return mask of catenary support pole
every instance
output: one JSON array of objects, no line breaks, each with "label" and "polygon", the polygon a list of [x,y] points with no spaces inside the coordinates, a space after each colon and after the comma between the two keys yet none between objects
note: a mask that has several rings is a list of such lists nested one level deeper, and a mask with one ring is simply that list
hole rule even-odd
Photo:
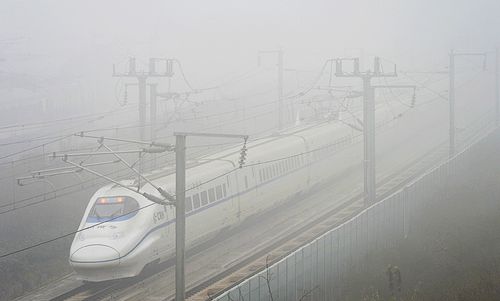
[{"label": "catenary support pole", "polygon": [[284,80],[284,51],[281,49],[277,50],[263,51],[258,51],[258,63],[260,66],[260,59],[261,55],[266,54],[277,54],[277,70],[278,84],[277,89],[278,89],[277,93],[278,99],[278,119],[277,117],[278,125],[277,123],[278,130],[282,130],[284,126],[284,119],[283,114],[284,116],[283,100],[284,88],[283,84]]},{"label": "catenary support pole", "polygon": [[455,154],[456,150],[456,127],[455,123],[456,119],[455,112],[456,107],[455,88],[455,58],[458,56],[477,56],[484,57],[486,63],[487,52],[456,52],[451,48],[449,55],[449,99],[448,97],[449,105],[449,156],[451,157]]},{"label": "catenary support pole", "polygon": [[[169,59],[150,58],[149,63],[149,71],[141,71],[137,70],[136,63],[136,59],[132,56],[129,60],[129,68],[128,72],[124,73],[116,73],[116,69],[113,64],[113,77],[129,78],[133,78],[137,79],[138,83],[139,105],[138,109],[139,111],[139,119],[140,125],[139,134],[140,140],[145,141],[146,139],[146,131],[145,129],[147,112],[146,95],[147,84],[148,78],[157,78],[164,77],[171,78],[173,74],[172,68],[172,64],[173,60]],[[155,64],[159,61],[165,61],[166,63],[165,72],[158,72]]]},{"label": "catenary support pole", "polygon": [[185,301],[185,219],[185,186],[186,188],[185,179],[185,163],[186,141],[186,135],[176,135],[176,148],[175,146],[176,156],[176,220],[175,226],[176,232],[176,269],[175,280],[176,294],[175,301]]},{"label": "catenary support pole", "polygon": [[374,156],[371,152],[374,147],[370,144],[375,140],[371,138],[372,130],[372,121],[374,113],[375,112],[371,112],[371,105],[370,105],[373,101],[371,97],[371,76],[366,76],[362,78],[363,80],[363,124],[364,128],[363,130],[364,150],[363,154],[364,154],[363,166],[364,170],[364,196],[366,203],[371,203],[374,199],[372,188],[372,181],[375,180],[371,178],[372,174],[372,164],[374,160]]},{"label": "catenary support pole", "polygon": [[449,55],[449,114],[449,156],[452,157],[455,152],[455,59],[454,50],[452,49]]},{"label": "catenary support pole", "polygon": [[[156,141],[156,131],[155,133],[157,122],[157,84],[151,84],[150,87],[150,140],[152,141]],[[156,154],[152,154],[152,166],[151,170],[154,170],[157,166],[157,158]]]},{"label": "catenary support pole", "polygon": [[[381,77],[397,77],[396,66],[393,73],[384,73],[381,71],[380,60],[377,56],[374,60],[374,67],[373,71],[360,72],[359,67],[359,58],[343,58],[335,59],[336,69],[335,73],[337,77],[352,77],[361,78],[363,82],[363,137],[364,153],[363,157],[364,179],[364,201],[367,206],[373,204],[376,200],[376,173],[375,120],[375,97],[374,92],[375,88],[371,84],[371,79]],[[342,66],[342,62],[347,60],[353,62],[354,67],[352,72],[344,72]],[[394,84],[389,87],[397,87]]]},{"label": "catenary support pole", "polygon": [[279,109],[278,107],[279,113],[279,124],[278,126],[279,130],[282,130],[284,125],[283,114],[284,109],[283,106],[283,79],[284,73],[283,75],[284,70],[283,59],[283,51],[281,48],[278,52],[278,93]]},{"label": "catenary support pole", "polygon": [[184,132],[174,132],[174,136],[176,137],[176,144],[175,148],[176,156],[176,193],[175,197],[176,217],[176,262],[175,287],[176,291],[175,296],[175,301],[185,301],[185,232],[186,228],[185,205],[186,177],[186,136],[212,137],[235,138],[249,139],[247,135],[224,134],[206,133]]},{"label": "catenary support pole", "polygon": [[495,125],[497,128],[500,124],[500,95],[499,84],[500,86],[499,79],[499,51],[497,47],[495,50]]},{"label": "catenary support pole", "polygon": [[146,140],[145,133],[146,110],[147,105],[146,104],[146,77],[144,76],[139,76],[138,79],[139,101],[139,111],[140,133],[140,140],[144,141]]}]

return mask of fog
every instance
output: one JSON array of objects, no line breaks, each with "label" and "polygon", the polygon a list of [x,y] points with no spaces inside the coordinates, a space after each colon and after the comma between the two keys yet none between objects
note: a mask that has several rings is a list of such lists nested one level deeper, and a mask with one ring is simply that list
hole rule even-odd
[{"label": "fog", "polygon": [[[26,86],[31,83],[49,91],[43,93],[45,97],[53,98],[60,93],[58,102],[70,101],[112,106],[114,79],[110,77],[112,63],[118,64],[132,55],[145,62],[150,57],[174,57],[182,61],[186,73],[196,87],[216,86],[223,80],[256,68],[256,51],[281,48],[285,50],[285,67],[305,71],[317,71],[327,58],[343,56],[363,56],[376,55],[391,59],[403,68],[440,68],[446,66],[446,55],[450,48],[461,49],[492,49],[498,44],[498,1],[376,1],[213,1],[209,4],[203,1],[67,1],[8,1],[3,1],[0,13],[2,74],[23,75]],[[301,74],[301,85],[309,85],[312,73]]]},{"label": "fog", "polygon": [[[391,248],[374,250],[356,263],[366,268],[363,259],[371,262],[369,275],[357,269],[345,270],[345,294],[334,298],[366,298],[365,289],[373,286],[385,296],[390,293],[378,274],[381,266],[398,264],[410,270],[408,246],[429,243],[425,231],[454,227],[436,220],[446,206],[433,203],[451,204],[451,187],[458,187],[489,209],[477,211],[487,217],[477,225],[493,225],[497,208],[493,196],[499,185],[489,181],[499,175],[492,158],[499,145],[496,110],[498,80],[495,76],[495,49],[500,47],[500,1],[418,0],[345,1],[265,0],[244,1],[76,0],[4,0],[0,1],[0,243],[0,300],[63,299],[87,294],[87,299],[113,296],[120,300],[140,300],[129,296],[147,291],[151,300],[174,297],[175,226],[165,227],[162,244],[148,246],[149,256],[137,271],[82,273],[73,257],[79,245],[93,240],[94,225],[82,231],[92,218],[113,229],[112,238],[120,243],[148,228],[150,224],[135,224],[132,231],[120,227],[137,219],[114,224],[97,213],[98,202],[124,202],[155,223],[176,224],[175,206],[140,207],[151,202],[142,192],[160,196],[148,178],[168,193],[175,194],[175,153],[168,147],[157,154],[127,153],[138,149],[137,140],[175,144],[174,131],[248,135],[248,140],[223,137],[188,137],[186,183],[187,246],[186,283],[192,294],[205,292],[193,285],[234,273],[237,265],[252,254],[261,256],[260,271],[326,232],[338,227],[375,203],[363,203],[366,190],[363,155],[363,82],[358,74],[354,77],[336,76],[336,59],[359,58],[361,74],[376,75],[374,62],[379,58],[382,77],[373,77],[374,94],[376,141],[374,171],[377,202],[418,182],[433,167],[446,163],[446,179],[427,195],[413,194],[442,211],[421,215],[401,211],[406,223],[428,223],[427,230],[416,227],[415,240],[404,238]],[[130,59],[135,59],[138,73],[148,74],[150,58],[168,59],[173,65],[173,76],[147,78],[144,122],[139,119],[138,77],[112,76],[128,74]],[[449,156],[449,51],[455,51],[455,150]],[[123,155],[95,155],[72,161],[81,167],[59,174],[69,163],[49,155],[104,151],[103,143]],[[91,169],[115,180],[136,179],[134,183],[95,192],[110,180],[85,171],[82,166],[116,159],[115,164],[97,165]],[[275,257],[271,243],[306,234],[322,223],[327,225]],[[476,217],[468,214],[467,199],[462,199],[448,219],[460,218],[472,226]],[[279,50],[283,55],[283,127],[279,127]],[[107,284],[83,284],[82,280],[99,281],[133,276],[131,284],[118,280],[116,293],[107,293]],[[329,300],[326,290],[303,286],[300,291],[311,300]],[[150,84],[158,84],[157,121],[151,121]],[[421,284],[420,274],[408,274],[410,290]],[[353,60],[342,60],[344,75],[353,72]],[[483,161],[468,161],[461,154],[468,149]],[[425,298],[435,298],[436,287],[424,286]],[[471,230],[462,242],[468,245],[480,234]],[[329,211],[338,215],[334,221],[318,219]],[[497,257],[485,253],[479,265]],[[434,262],[447,260],[431,252]],[[425,250],[414,255],[425,262]],[[142,174],[142,178],[125,164],[131,164]],[[163,73],[163,61],[157,63],[156,70]],[[75,137],[75,133],[89,134],[92,138]],[[459,278],[452,285],[466,287]],[[108,254],[100,249],[88,254]],[[468,179],[476,179],[467,190]],[[94,135],[107,138],[96,142]],[[147,264],[146,272],[136,275]],[[283,300],[302,300],[300,296]],[[209,209],[223,207],[218,213]]]}]

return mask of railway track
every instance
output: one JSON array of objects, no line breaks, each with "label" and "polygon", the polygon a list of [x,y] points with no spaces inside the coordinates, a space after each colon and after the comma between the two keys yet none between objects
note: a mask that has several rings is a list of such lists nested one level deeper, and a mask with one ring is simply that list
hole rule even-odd
[{"label": "railway track", "polygon": [[[204,283],[190,289],[186,292],[187,300],[195,301],[210,300],[227,289],[235,285],[285,257],[303,245],[312,241],[336,226],[341,224],[356,215],[365,207],[362,194],[358,193],[353,197],[343,202],[335,208],[326,212],[314,220],[280,240],[266,249],[243,261],[236,266],[220,274],[217,278],[213,278]],[[422,158],[419,158],[403,168],[403,172],[384,178],[377,186],[382,193],[377,195],[377,199],[381,200],[398,190],[418,176],[445,155],[445,151],[435,149]],[[163,300],[168,301],[173,300],[173,295]]]},{"label": "railway track", "polygon": [[[258,251],[235,262],[219,273],[192,285],[187,288],[186,297],[190,300],[207,300],[223,290],[262,270],[265,266],[273,263],[302,245],[312,240],[356,214],[364,207],[361,192],[357,193],[344,199],[335,206],[321,215],[284,236],[274,240]],[[135,278],[106,283],[87,284],[52,300],[119,300],[124,297],[128,300],[143,300],[147,294],[162,295],[155,294],[155,290],[148,289],[150,282],[160,282],[170,268],[174,268],[174,262],[171,260],[164,263],[147,268],[144,273]],[[441,145],[426,154],[421,156],[391,175],[384,177],[379,183],[378,188],[381,192],[377,197],[381,199],[395,191],[419,175],[446,154]],[[188,251],[187,258],[195,255],[204,250],[217,244],[220,240],[215,239],[212,243],[208,243]],[[229,237],[238,233],[239,229],[243,227],[251,226],[253,221],[249,221],[224,234]],[[149,298],[153,300],[172,300],[174,296],[171,291],[169,295],[164,293],[162,298]],[[328,184],[324,184],[320,191],[313,194],[328,194]],[[132,287],[136,292],[125,297],[122,291]],[[272,216],[279,207],[263,214]]]}]

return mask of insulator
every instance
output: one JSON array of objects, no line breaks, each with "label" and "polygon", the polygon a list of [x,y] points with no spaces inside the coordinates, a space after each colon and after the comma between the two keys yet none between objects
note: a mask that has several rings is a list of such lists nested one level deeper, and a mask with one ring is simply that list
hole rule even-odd
[{"label": "insulator", "polygon": [[244,143],[240,152],[239,169],[240,167],[241,169],[245,162],[247,149],[246,145],[248,138],[249,137],[245,137],[244,139]]}]

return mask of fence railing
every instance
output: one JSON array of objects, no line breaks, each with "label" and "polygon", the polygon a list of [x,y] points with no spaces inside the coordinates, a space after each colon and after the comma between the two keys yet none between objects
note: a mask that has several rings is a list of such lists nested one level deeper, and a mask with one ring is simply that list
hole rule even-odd
[{"label": "fence railing", "polygon": [[418,226],[424,211],[430,200],[436,199],[438,193],[443,193],[441,188],[446,185],[450,178],[465,168],[472,158],[474,150],[487,140],[495,131],[490,131],[486,135],[478,137],[458,154],[433,168],[396,192],[377,203],[365,209],[357,215],[282,259],[216,297],[214,300],[227,301],[310,300],[334,300],[342,297],[342,281],[350,271],[359,271],[363,269],[363,261],[368,252],[393,246],[411,234],[411,229]]}]

